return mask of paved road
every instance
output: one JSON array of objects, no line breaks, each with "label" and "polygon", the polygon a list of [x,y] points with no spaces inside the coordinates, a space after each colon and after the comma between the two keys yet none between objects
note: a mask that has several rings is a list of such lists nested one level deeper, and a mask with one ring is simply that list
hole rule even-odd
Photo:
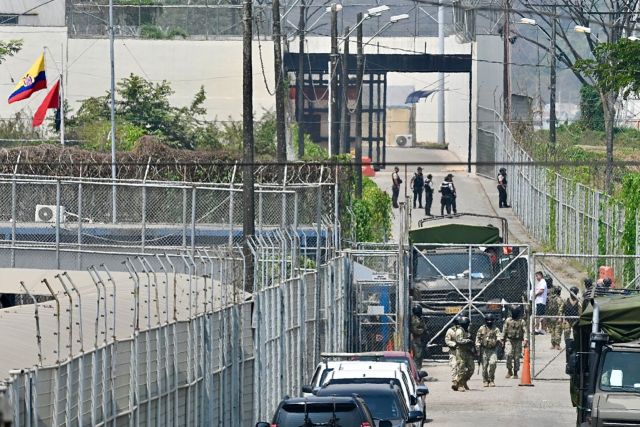
[{"label": "paved road", "polygon": [[[429,383],[430,391],[428,416],[431,425],[454,426],[500,426],[504,425],[537,426],[543,425],[570,426],[574,424],[575,414],[570,402],[568,381],[564,371],[564,353],[550,349],[549,336],[537,336],[535,348],[535,372],[539,380],[534,380],[535,387],[519,387],[516,380],[506,380],[504,363],[499,364],[495,388],[483,388],[481,378],[475,374],[470,383],[472,391],[463,393],[450,390],[449,366],[440,362],[427,361],[424,366],[435,380]],[[495,181],[468,173],[460,166],[449,167],[445,166],[425,167],[423,173],[432,173],[437,187],[448,173],[453,173],[458,195],[458,211],[503,216],[509,221],[510,242],[528,244],[537,249],[537,244],[531,238],[510,209],[499,209]],[[388,148],[387,156],[388,162],[425,161],[460,161],[457,157],[449,151],[414,148]],[[378,172],[374,180],[380,187],[391,193],[391,174],[394,167],[389,167],[384,171]],[[412,195],[408,186],[415,167],[406,168],[400,165],[403,183],[400,195]],[[418,221],[424,217],[424,211],[412,210],[412,226],[417,226]],[[399,222],[397,217],[394,222],[393,239],[399,235]],[[435,196],[432,213],[439,212],[439,197]],[[481,218],[478,223],[485,225],[488,221]],[[444,221],[460,221],[459,218]]]}]

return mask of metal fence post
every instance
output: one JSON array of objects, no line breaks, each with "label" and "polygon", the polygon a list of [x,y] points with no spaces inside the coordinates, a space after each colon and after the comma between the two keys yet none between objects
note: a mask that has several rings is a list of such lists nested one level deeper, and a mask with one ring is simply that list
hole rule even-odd
[{"label": "metal fence post", "polygon": [[183,195],[182,208],[182,220],[183,224],[182,231],[182,247],[186,249],[187,223],[188,225],[187,214],[187,187],[183,187],[182,190]]},{"label": "metal fence post", "polygon": [[15,269],[15,254],[16,236],[17,214],[17,186],[15,172],[12,178],[12,204],[11,208],[12,212],[11,217],[11,234],[12,232],[11,243],[12,248],[11,255],[11,267]]},{"label": "metal fence post", "polygon": [[196,194],[197,190],[195,184],[192,188],[192,192],[191,215],[191,248],[192,252],[195,251],[195,247],[196,245],[195,241],[196,237]]},{"label": "metal fence post", "polygon": [[83,190],[82,179],[78,183],[78,201],[77,205],[78,215],[77,245],[78,245],[77,264],[77,268],[79,271],[82,267],[82,245],[83,235],[82,237],[83,229]]},{"label": "metal fence post", "polygon": [[61,186],[60,179],[56,179],[56,205],[55,228],[55,235],[56,257],[56,263],[57,269],[60,269],[60,232],[61,212],[62,214],[61,205]]},{"label": "metal fence post", "polygon": [[146,179],[142,184],[141,190],[142,194],[141,201],[142,206],[141,207],[141,253],[145,253],[146,233],[146,219],[147,221],[146,215],[147,211],[146,207],[147,201],[147,191]]}]

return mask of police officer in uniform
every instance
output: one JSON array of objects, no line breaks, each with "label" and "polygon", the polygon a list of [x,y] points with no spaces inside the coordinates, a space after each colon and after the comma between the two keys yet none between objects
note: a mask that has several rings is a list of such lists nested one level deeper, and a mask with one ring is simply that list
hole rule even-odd
[{"label": "police officer in uniform", "polygon": [[485,325],[481,326],[477,331],[475,344],[481,361],[482,366],[483,384],[486,387],[495,387],[495,372],[498,358],[497,355],[499,346],[502,339],[502,335],[498,327],[494,325],[494,315],[490,313],[485,316]]},{"label": "police officer in uniform", "polygon": [[525,320],[521,318],[522,312],[521,308],[518,306],[511,309],[511,316],[506,319],[503,328],[503,335],[505,343],[505,350],[507,370],[507,374],[504,378],[518,378],[518,375],[523,342],[526,346],[527,341],[525,336],[526,328]]},{"label": "police officer in uniform", "polygon": [[451,386],[454,391],[458,390],[457,376],[458,374],[456,352],[457,344],[455,338],[457,331],[460,328],[458,324],[458,320],[457,316],[453,321],[451,327],[446,331],[445,336],[445,345],[447,345],[449,349],[449,365],[451,369],[452,386]]},{"label": "police officer in uniform", "polygon": [[470,321],[468,317],[460,317],[458,321],[459,328],[456,332],[454,339],[456,343],[456,350],[457,372],[456,382],[459,391],[469,390],[467,382],[472,377],[474,370],[474,360],[473,356],[474,348],[474,343],[468,331],[470,325]]}]

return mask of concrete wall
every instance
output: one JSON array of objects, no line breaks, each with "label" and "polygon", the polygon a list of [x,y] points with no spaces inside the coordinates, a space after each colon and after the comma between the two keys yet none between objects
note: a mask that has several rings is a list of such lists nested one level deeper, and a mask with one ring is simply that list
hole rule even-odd
[{"label": "concrete wall", "polygon": [[[189,105],[200,86],[204,86],[207,96],[205,106],[208,112],[206,119],[240,120],[242,111],[242,40],[210,41],[117,39],[115,48],[116,80],[134,73],[156,82],[168,80],[175,92],[170,101],[179,106]],[[107,39],[68,39],[65,27],[0,27],[0,39],[20,37],[24,40],[24,46],[17,56],[7,59],[0,67],[0,85],[4,97],[9,96],[15,84],[10,82],[20,78],[46,46],[47,74],[51,83],[61,71],[60,61],[63,51],[65,58],[65,97],[75,112],[83,99],[105,94],[109,87],[109,47]],[[501,51],[500,38],[495,36],[480,36],[474,45],[473,80],[474,103],[472,122],[476,122],[476,104],[498,109],[493,101],[501,99]],[[468,153],[468,74],[445,74],[446,141],[461,160],[466,160]],[[264,109],[274,109],[274,100],[270,92],[274,88],[272,43],[255,41],[253,50],[254,110],[259,117]],[[381,37],[373,44],[366,46],[365,52],[395,53],[400,52],[436,52],[437,38],[387,38]],[[436,141],[435,96],[416,105],[416,136],[418,141]],[[417,90],[437,88],[437,74],[388,73],[388,87],[413,87]],[[31,115],[46,95],[42,90],[27,100],[12,104],[0,103],[0,118],[7,118],[21,110]],[[454,37],[447,37],[445,48],[446,53],[468,54],[471,49],[471,44],[459,44]],[[322,37],[308,39],[308,51],[329,51],[329,39]],[[475,145],[475,126],[472,137]],[[292,42],[291,49],[298,47]]]},{"label": "concrete wall", "polygon": [[[241,40],[221,41],[199,41],[179,40],[165,41],[123,39],[116,40],[115,53],[116,81],[135,73],[156,82],[169,81],[175,93],[171,97],[171,101],[179,106],[189,105],[200,86],[204,86],[207,96],[205,104],[209,119],[225,120],[229,117],[239,121],[242,111],[242,44]],[[60,69],[61,49],[65,50],[65,60],[67,64],[65,97],[75,112],[83,100],[89,97],[104,95],[109,88],[109,42],[104,39],[66,39],[66,28],[39,28],[19,27],[19,37],[24,40],[24,48],[15,57],[7,59],[0,67],[0,86],[5,98],[13,91],[12,78],[17,81],[27,70],[44,47],[48,47],[46,54],[48,81],[54,82]],[[266,89],[259,54],[261,47],[264,74],[271,92],[274,86],[273,69],[273,48],[270,42],[254,43],[253,56],[254,94],[254,110],[259,117],[264,109],[272,109],[274,105],[273,98]],[[6,118],[23,109],[29,114],[36,110],[45,95],[43,90],[25,101],[12,104],[0,103],[0,117]],[[0,27],[0,40],[16,36],[16,27]]]},{"label": "concrete wall", "polygon": [[403,106],[401,107],[387,107],[387,114],[386,141],[388,146],[395,146],[395,135],[413,135],[413,130],[411,124],[411,106]]},{"label": "concrete wall", "polygon": [[0,15],[18,15],[18,24],[26,26],[65,26],[65,0],[54,0],[50,3],[42,4],[46,2],[40,0],[2,0],[0,3]]}]

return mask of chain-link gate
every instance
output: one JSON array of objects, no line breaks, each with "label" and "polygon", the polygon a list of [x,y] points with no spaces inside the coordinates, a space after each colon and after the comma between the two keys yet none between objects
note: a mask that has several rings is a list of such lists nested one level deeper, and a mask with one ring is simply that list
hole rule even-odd
[{"label": "chain-link gate", "polygon": [[351,252],[352,265],[351,270],[352,297],[351,306],[352,317],[351,324],[352,350],[357,352],[397,350],[406,347],[407,337],[407,330],[405,326],[408,298],[405,281],[403,254],[397,245],[379,245],[363,247],[360,245],[359,249]]},{"label": "chain-link gate", "polygon": [[444,358],[449,349],[444,345],[444,335],[456,317],[464,315],[471,320],[470,331],[473,337],[477,330],[484,322],[484,318],[489,312],[496,317],[496,325],[502,328],[503,321],[510,315],[510,309],[517,306],[527,308],[529,284],[528,246],[493,244],[485,246],[477,245],[443,244],[417,244],[412,246],[411,255],[411,286],[412,302],[421,305],[427,330],[423,336],[423,343],[427,350],[427,358]]},{"label": "chain-link gate", "polygon": [[[531,302],[532,322],[532,371],[534,380],[548,380],[569,379],[565,372],[566,364],[566,340],[572,337],[572,326],[578,320],[583,308],[583,297],[586,289],[592,286],[596,298],[606,290],[614,293],[627,294],[640,288],[640,255],[598,255],[535,253],[531,259],[531,265],[533,292],[533,298]],[[547,287],[546,298],[539,296],[536,301],[536,290],[543,287],[536,275],[539,271]]]}]

